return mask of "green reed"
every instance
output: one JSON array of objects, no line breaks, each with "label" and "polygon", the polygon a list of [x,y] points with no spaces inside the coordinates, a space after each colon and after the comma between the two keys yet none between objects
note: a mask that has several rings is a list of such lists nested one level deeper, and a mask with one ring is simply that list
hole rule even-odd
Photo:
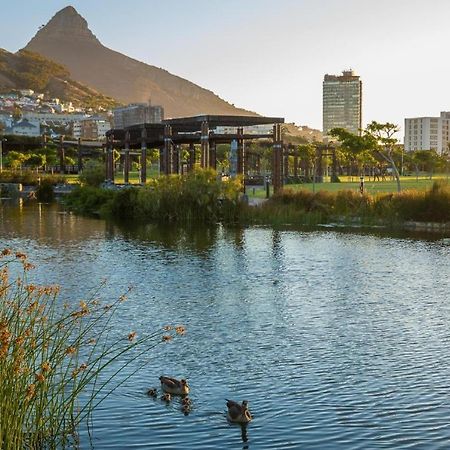
[{"label": "green reed", "polygon": [[[95,407],[146,363],[147,352],[160,343],[172,339],[174,334],[184,334],[183,326],[155,331],[144,336],[138,336],[131,330],[127,336],[112,337],[112,320],[121,303],[127,299],[125,294],[109,304],[103,304],[97,299],[98,291],[94,292],[91,299],[82,301],[74,308],[59,301],[59,286],[38,286],[28,282],[28,272],[33,269],[25,254],[4,249],[0,256],[0,449],[14,449],[63,448],[76,442],[78,427],[82,421],[89,420]],[[124,377],[118,378],[122,370],[133,363],[133,370]],[[21,275],[17,277],[10,274],[11,269],[18,264]],[[99,377],[103,372],[114,363],[110,375]],[[83,401],[79,400],[83,393]]]}]

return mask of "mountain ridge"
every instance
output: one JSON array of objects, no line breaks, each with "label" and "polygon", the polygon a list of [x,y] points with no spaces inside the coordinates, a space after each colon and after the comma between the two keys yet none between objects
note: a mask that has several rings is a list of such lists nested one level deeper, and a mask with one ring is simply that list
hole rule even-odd
[{"label": "mountain ridge", "polygon": [[40,28],[24,49],[38,53],[64,66],[69,70],[71,78],[89,86],[102,93],[122,103],[147,102],[150,98],[153,104],[161,104],[165,109],[166,117],[175,117],[204,114],[255,115],[256,113],[235,107],[212,92],[166,70],[138,61],[104,46],[88,27],[88,23],[72,6],[68,6],[55,14],[45,26]]},{"label": "mountain ridge", "polygon": [[59,98],[65,101],[71,101],[77,106],[108,109],[118,104],[114,99],[103,95],[91,88],[70,78],[68,70],[63,66],[50,60],[39,54],[25,50],[21,50],[14,54],[0,48],[0,90],[10,90],[31,89],[37,92],[44,93],[50,98]]}]

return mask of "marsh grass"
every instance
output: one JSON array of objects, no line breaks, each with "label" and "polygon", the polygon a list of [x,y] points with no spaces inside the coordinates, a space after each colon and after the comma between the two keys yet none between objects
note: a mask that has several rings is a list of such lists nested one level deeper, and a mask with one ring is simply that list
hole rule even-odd
[{"label": "marsh grass", "polygon": [[169,223],[199,223],[208,224],[220,222],[227,224],[290,224],[313,225],[327,222],[352,223],[356,222],[372,225],[400,225],[406,221],[439,222],[450,222],[450,185],[444,181],[436,181],[429,190],[409,190],[398,193],[361,194],[356,190],[342,189],[336,192],[322,191],[312,192],[306,189],[295,189],[286,188],[258,207],[248,207],[239,200],[242,187],[241,180],[221,181],[213,170],[197,170],[186,176],[169,176],[151,180],[145,187],[137,188],[132,187],[116,191],[84,187],[78,189],[68,196],[65,204],[71,209],[79,213],[96,214],[122,219],[140,220],[145,222],[158,221]]},{"label": "marsh grass", "polygon": [[297,190],[285,189],[257,208],[247,208],[242,217],[245,222],[263,224],[284,224],[316,225],[320,223],[336,221],[343,223],[357,222],[370,225],[378,224],[393,225],[400,225],[406,221],[433,222],[450,222],[450,185],[443,181],[436,181],[428,191],[411,190],[398,193],[380,193],[376,195],[363,194],[350,190],[343,190],[336,192],[319,191],[315,193],[305,190]]},{"label": "marsh grass", "polygon": [[184,176],[174,175],[161,177],[150,180],[145,187],[129,187],[114,191],[89,187],[80,187],[73,192],[65,199],[65,203],[68,208],[76,212],[86,214],[98,214],[102,216],[110,216],[121,219],[131,219],[181,223],[215,223],[220,220],[227,222],[238,220],[241,206],[239,199],[242,189],[242,180],[238,179],[225,181],[218,179],[217,173],[210,169],[198,169]]},{"label": "marsh grass", "polygon": [[[97,298],[98,292],[94,292],[90,300],[81,301],[75,309],[59,303],[59,286],[37,286],[28,282],[28,272],[34,268],[25,255],[5,249],[1,254],[0,265],[0,449],[13,449],[64,448],[76,442],[77,430],[81,422],[89,420],[96,406],[144,365],[150,349],[170,339],[176,334],[184,334],[184,327],[168,328],[138,337],[133,330],[127,336],[114,336],[112,322],[115,313],[127,296],[122,296],[108,305],[101,303]],[[117,376],[132,363],[125,377]],[[11,272],[20,273],[20,277],[12,276]]]}]

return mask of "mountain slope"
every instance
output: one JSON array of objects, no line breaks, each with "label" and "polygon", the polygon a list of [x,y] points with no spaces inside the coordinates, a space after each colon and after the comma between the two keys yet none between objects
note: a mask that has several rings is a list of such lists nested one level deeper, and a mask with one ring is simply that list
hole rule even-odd
[{"label": "mountain slope", "polygon": [[166,117],[172,117],[201,114],[255,114],[248,111],[237,108],[221,99],[211,91],[202,88],[187,80],[169,73],[165,70],[140,62],[103,46],[90,30],[85,19],[79,15],[73,7],[69,6],[58,12],[35,36],[27,45],[26,49],[39,53],[63,65],[69,69],[71,77],[94,88],[99,91],[124,103],[137,102],[147,102],[150,98],[153,104],[164,105]]},{"label": "mountain slope", "polygon": [[61,65],[47,59],[39,54],[24,50],[20,51],[14,54],[0,48],[0,90],[23,89],[31,89],[38,92],[45,93],[51,98],[59,98],[65,101],[71,101],[76,105],[81,105],[96,108],[101,106],[106,109],[110,108],[117,103],[111,98],[107,97],[80,83],[70,79],[68,70]]}]

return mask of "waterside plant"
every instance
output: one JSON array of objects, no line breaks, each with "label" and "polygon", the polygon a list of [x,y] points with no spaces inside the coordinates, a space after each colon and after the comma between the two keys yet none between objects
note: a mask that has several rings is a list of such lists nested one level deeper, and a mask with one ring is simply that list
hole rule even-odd
[{"label": "waterside plant", "polygon": [[246,210],[243,220],[247,223],[316,225],[320,223],[338,222],[343,223],[381,224],[391,226],[400,226],[408,221],[450,223],[450,185],[445,182],[435,182],[430,190],[426,191],[411,190],[398,193],[386,193],[374,195],[362,194],[356,191],[346,190],[335,192],[319,191],[315,193],[305,190],[291,190],[287,188],[257,208],[251,208]]},{"label": "waterside plant", "polygon": [[[115,333],[112,326],[112,317],[126,297],[122,296],[109,304],[102,304],[97,297],[99,292],[94,292],[91,299],[82,301],[74,307],[59,302],[59,286],[38,286],[28,282],[29,272],[33,267],[25,254],[5,249],[0,255],[0,449],[13,449],[62,448],[73,445],[77,440],[77,430],[81,422],[90,418],[95,407],[146,363],[149,349],[172,338],[172,334],[184,334],[183,327],[158,330],[144,336],[138,336],[132,330],[123,337]],[[117,377],[128,365],[127,376]]]},{"label": "waterside plant", "polygon": [[206,169],[194,171],[185,176],[173,175],[150,180],[144,187],[128,187],[117,190],[103,189],[86,186],[80,187],[70,194],[65,201],[66,206],[73,211],[84,214],[93,214],[103,216],[110,216],[120,219],[134,219],[152,221],[187,223],[197,222],[204,223],[214,223],[220,220],[227,222],[238,221],[242,205],[239,200],[242,188],[242,184],[240,179],[221,181],[214,170]]},{"label": "waterside plant", "polygon": [[81,214],[95,214],[122,219],[184,223],[216,223],[265,224],[269,225],[282,224],[314,225],[333,222],[346,223],[359,223],[396,226],[408,221],[437,222],[450,222],[450,185],[443,181],[435,182],[431,189],[424,191],[411,190],[398,193],[382,193],[372,195],[354,190],[343,190],[332,192],[322,190],[315,193],[306,190],[292,190],[287,187],[257,207],[250,207],[240,200],[242,196],[242,186],[240,180],[221,181],[215,172],[208,170],[197,170],[186,176],[169,176],[152,180],[144,187],[129,187],[114,191],[86,186],[75,190],[65,201],[68,208]]}]

